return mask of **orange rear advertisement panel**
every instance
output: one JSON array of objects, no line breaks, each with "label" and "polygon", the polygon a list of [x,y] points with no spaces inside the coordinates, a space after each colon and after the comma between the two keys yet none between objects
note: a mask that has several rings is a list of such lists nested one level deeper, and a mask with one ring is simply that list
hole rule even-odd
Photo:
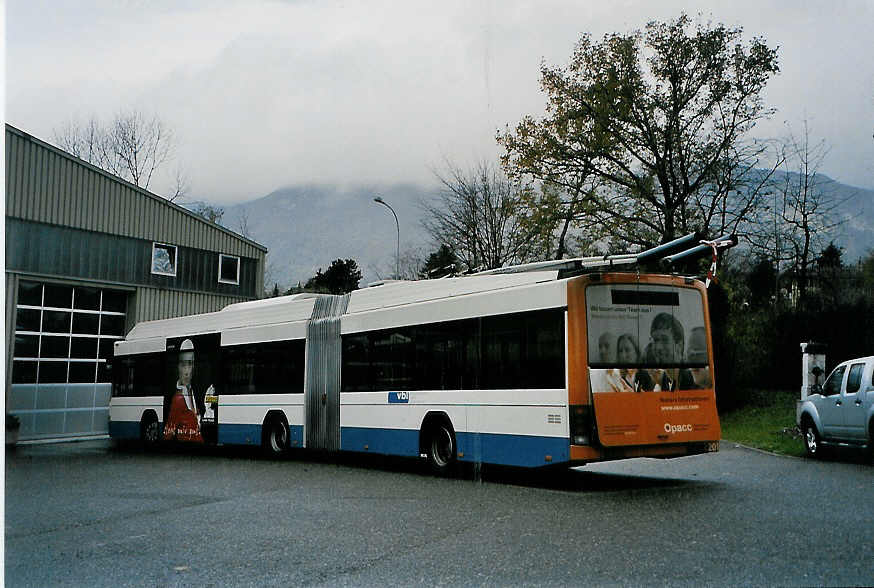
[{"label": "orange rear advertisement panel", "polygon": [[643,392],[639,393],[599,393],[595,395],[595,411],[599,440],[604,446],[613,446],[711,441],[721,438],[712,390],[689,390],[672,393]]},{"label": "orange rear advertisement panel", "polygon": [[703,286],[696,283],[688,286],[681,278],[665,276],[641,276],[616,274],[595,282],[584,281],[569,289],[569,322],[575,324],[576,336],[571,338],[572,365],[577,364],[575,376],[586,380],[571,388],[571,402],[583,403],[582,388],[593,402],[599,442],[605,446],[618,446],[713,441],[721,438],[713,388],[709,325]]}]

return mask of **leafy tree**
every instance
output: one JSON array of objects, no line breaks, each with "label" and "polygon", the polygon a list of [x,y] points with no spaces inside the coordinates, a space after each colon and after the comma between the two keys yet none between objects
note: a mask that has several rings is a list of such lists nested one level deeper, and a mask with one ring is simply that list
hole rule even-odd
[{"label": "leafy tree", "polygon": [[600,43],[585,35],[580,39],[567,69],[541,65],[541,86],[548,96],[547,114],[539,121],[528,115],[516,127],[497,136],[506,153],[501,160],[511,177],[528,178],[560,186],[565,193],[558,209],[566,221],[588,219],[588,230],[618,237],[625,243],[647,246],[699,229],[721,232],[735,229],[757,205],[765,181],[748,172],[757,166],[766,146],[743,140],[750,129],[773,112],[764,106],[761,94],[769,78],[778,72],[777,51],[758,38],[745,45],[741,40],[742,29],[701,23],[692,30],[692,21],[685,13],[672,22],[650,22],[643,32],[607,34]]},{"label": "leafy tree", "polygon": [[431,253],[422,268],[419,276],[426,279],[439,278],[456,274],[458,270],[458,261],[452,249],[447,244],[442,244],[435,252]]},{"label": "leafy tree", "polygon": [[531,189],[522,191],[520,199],[526,213],[520,215],[522,227],[532,235],[531,249],[533,259],[562,259],[581,249],[583,254],[595,252],[588,246],[592,241],[591,236],[598,232],[598,227],[590,224],[595,218],[588,214],[590,208],[587,196],[581,192],[582,188],[570,191],[562,186],[548,181],[540,183],[539,190]]},{"label": "leafy tree", "polygon": [[[874,250],[870,250],[860,262],[860,269],[862,285],[867,292],[874,293]],[[868,295],[874,300],[874,296]]]},{"label": "leafy tree", "polygon": [[831,241],[820,253],[816,260],[816,264],[819,290],[813,300],[805,300],[807,306],[812,308],[833,310],[851,298],[849,278],[843,270],[842,250]]},{"label": "leafy tree", "polygon": [[816,261],[817,266],[820,272],[838,270],[843,267],[843,262],[842,258],[843,254],[843,250],[834,244],[834,242],[830,242],[829,245],[822,250]]},{"label": "leafy tree", "polygon": [[749,302],[752,307],[760,307],[769,305],[775,293],[777,274],[775,267],[771,260],[767,258],[760,258],[747,275],[746,278],[750,298]]},{"label": "leafy tree", "polygon": [[321,268],[317,269],[317,274],[306,282],[304,289],[313,292],[320,292],[332,294],[344,294],[358,289],[362,274],[356,262],[352,259],[336,259],[326,271],[322,272]]}]

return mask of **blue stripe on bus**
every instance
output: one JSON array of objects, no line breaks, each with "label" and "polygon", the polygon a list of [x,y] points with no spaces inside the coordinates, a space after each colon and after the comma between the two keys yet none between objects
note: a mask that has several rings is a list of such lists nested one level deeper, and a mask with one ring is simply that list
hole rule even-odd
[{"label": "blue stripe on bus", "polygon": [[136,421],[109,421],[109,434],[111,438],[118,439],[140,439],[140,422]]},{"label": "blue stripe on bus", "polygon": [[[564,438],[501,434],[471,433],[456,433],[458,450],[463,456],[460,461],[524,467],[535,467],[569,461],[569,441]],[[419,456],[419,430],[348,427],[343,427],[341,431],[341,450],[347,451],[366,452],[409,457]],[[546,461],[546,456],[550,456],[552,461]]]},{"label": "blue stripe on bus", "polygon": [[[463,455],[459,461],[470,462],[480,462],[501,465],[524,467],[536,467],[570,461],[570,446],[567,438],[504,434],[478,433],[456,433],[458,450]],[[551,460],[546,462],[546,456],[550,456]]]},{"label": "blue stripe on bus", "polygon": [[342,451],[368,452],[389,455],[412,457],[419,457],[419,430],[390,429],[351,427],[342,427],[341,432],[341,440],[340,447]]},{"label": "blue stripe on bus", "polygon": [[[247,445],[260,445],[261,441],[262,429],[261,424],[224,424],[220,423],[218,429],[218,444]],[[290,447],[301,447],[303,443],[303,425],[289,425]]]},{"label": "blue stripe on bus", "polygon": [[[569,444],[567,439],[561,438],[503,434],[469,433],[457,433],[458,451],[463,454],[459,461],[475,462],[524,467],[533,467],[569,461]],[[352,427],[343,427],[341,431],[341,451],[368,452],[407,457],[419,456],[419,431],[413,430]],[[259,445],[261,441],[261,424],[220,424],[218,430],[218,443],[232,445]],[[140,423],[136,421],[110,421],[109,426],[110,437],[117,439],[140,439]],[[303,447],[303,425],[290,425],[289,429],[291,447]],[[550,463],[544,458],[548,455],[552,457]]]}]

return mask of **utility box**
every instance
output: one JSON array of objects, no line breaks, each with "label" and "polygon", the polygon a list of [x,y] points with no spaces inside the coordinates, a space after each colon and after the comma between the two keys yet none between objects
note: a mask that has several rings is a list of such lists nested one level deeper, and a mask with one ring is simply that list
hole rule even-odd
[{"label": "utility box", "polygon": [[809,395],[820,392],[824,381],[826,353],[827,345],[813,342],[800,343],[802,354],[802,382],[800,394],[801,401],[806,399]]}]

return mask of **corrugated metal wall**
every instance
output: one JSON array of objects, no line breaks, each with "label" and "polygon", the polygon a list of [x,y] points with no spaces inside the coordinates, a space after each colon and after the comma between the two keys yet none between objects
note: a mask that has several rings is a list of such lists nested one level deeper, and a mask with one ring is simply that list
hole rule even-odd
[{"label": "corrugated metal wall", "polygon": [[240,256],[260,259],[262,265],[258,273],[263,275],[263,262],[266,249],[159,197],[108,174],[48,144],[6,125],[6,216],[168,243]]},{"label": "corrugated metal wall", "polygon": [[121,236],[6,217],[6,270],[64,279],[76,278],[93,281],[150,287],[165,287],[181,291],[211,293],[251,299],[258,297],[257,283],[258,259],[239,257],[239,284],[231,284],[219,282],[219,253],[178,246],[176,276],[159,275],[151,272],[152,241]]},{"label": "corrugated metal wall", "polygon": [[[216,311],[227,305],[256,298],[262,293],[266,248],[95,167],[6,124],[6,339],[6,401],[18,399],[22,415],[31,419],[30,428],[21,428],[34,438],[51,438],[105,432],[109,385],[97,375],[98,383],[85,385],[73,383],[67,371],[67,382],[22,382],[12,385],[13,349],[16,339],[16,297],[19,279],[129,291],[125,315],[126,331],[137,322]],[[164,243],[178,247],[176,276],[152,274],[152,242]],[[239,284],[218,283],[219,253],[240,257]],[[90,389],[90,404],[79,402]],[[17,385],[21,394],[11,395],[11,389]]]}]

